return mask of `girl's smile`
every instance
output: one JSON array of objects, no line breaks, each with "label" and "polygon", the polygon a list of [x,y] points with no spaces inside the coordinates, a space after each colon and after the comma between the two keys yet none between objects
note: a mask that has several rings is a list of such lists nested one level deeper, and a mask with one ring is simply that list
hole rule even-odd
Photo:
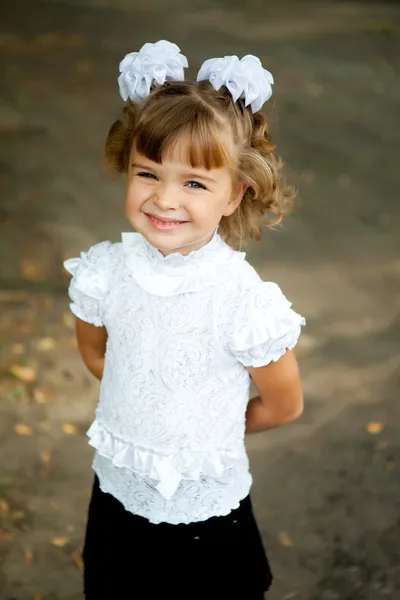
[{"label": "girl's smile", "polygon": [[150,214],[144,213],[147,218],[154,229],[161,231],[174,231],[180,228],[185,225],[190,221],[185,221],[170,219],[157,215]]}]

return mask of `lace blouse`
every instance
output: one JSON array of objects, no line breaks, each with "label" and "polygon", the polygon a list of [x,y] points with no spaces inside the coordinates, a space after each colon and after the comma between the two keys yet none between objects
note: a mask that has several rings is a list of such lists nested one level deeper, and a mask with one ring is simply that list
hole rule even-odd
[{"label": "lace blouse", "polygon": [[246,366],[260,367],[277,360],[296,344],[304,319],[295,312],[276,284],[262,281],[245,259],[245,254],[233,250],[216,234],[210,243],[187,256],[175,253],[165,257],[138,233],[123,234],[123,243],[100,242],[78,258],[66,260],[65,267],[73,275],[69,289],[72,312],[79,318],[94,325],[106,327],[108,335],[104,370],[95,420],[88,432],[90,443],[96,450],[93,465],[103,491],[110,493],[122,503],[126,509],[153,522],[188,523],[228,514],[249,492],[252,483],[244,442],[246,406],[249,398],[250,378]]}]

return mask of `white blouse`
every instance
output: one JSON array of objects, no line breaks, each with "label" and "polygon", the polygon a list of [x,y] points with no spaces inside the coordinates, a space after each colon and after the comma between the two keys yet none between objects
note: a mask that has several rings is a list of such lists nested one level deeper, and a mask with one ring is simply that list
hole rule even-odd
[{"label": "white blouse", "polygon": [[93,467],[99,478],[102,490],[111,494],[121,502],[128,511],[146,518],[153,523],[188,523],[228,514],[249,492],[252,482],[244,443],[246,406],[249,398],[250,379],[246,366],[260,367],[277,360],[297,342],[304,319],[295,312],[276,284],[262,281],[245,259],[245,254],[233,250],[216,234],[209,244],[185,257],[177,252],[165,257],[138,233],[123,234],[123,243],[101,242],[79,257],[65,261],[65,267],[73,275],[69,290],[72,312],[79,318],[95,325],[106,327],[108,335],[104,370],[95,420],[88,432],[90,443],[96,450]]}]

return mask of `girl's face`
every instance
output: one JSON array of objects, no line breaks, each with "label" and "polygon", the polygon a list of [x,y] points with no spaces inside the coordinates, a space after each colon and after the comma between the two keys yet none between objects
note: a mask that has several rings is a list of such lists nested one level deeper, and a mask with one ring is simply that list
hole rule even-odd
[{"label": "girl's face", "polygon": [[161,251],[164,256],[176,251],[184,255],[200,248],[210,241],[222,217],[231,215],[238,206],[245,190],[233,185],[232,175],[228,167],[208,169],[192,167],[179,156],[173,156],[159,164],[139,153],[133,148],[130,158],[126,204],[127,217],[134,229],[143,235],[149,243]]}]

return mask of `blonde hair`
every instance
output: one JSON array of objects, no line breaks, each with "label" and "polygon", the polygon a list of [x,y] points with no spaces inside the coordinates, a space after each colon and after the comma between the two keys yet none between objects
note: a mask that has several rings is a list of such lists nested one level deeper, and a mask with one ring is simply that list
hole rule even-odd
[{"label": "blonde hair", "polygon": [[273,227],[281,222],[294,196],[292,188],[286,184],[281,174],[282,162],[274,153],[275,145],[271,140],[265,115],[261,112],[251,113],[241,100],[234,103],[226,87],[217,92],[208,81],[197,82],[169,82],[155,88],[143,102],[135,103],[129,101],[124,109],[123,116],[112,125],[106,141],[105,151],[107,162],[112,169],[120,173],[128,171],[130,151],[134,142],[138,151],[151,160],[158,163],[173,151],[184,137],[187,142],[188,163],[194,168],[201,167],[208,169],[228,166],[235,175],[238,184],[247,186],[241,203],[232,215],[221,219],[219,233],[227,243],[236,248],[251,239],[260,240],[263,226]]}]

